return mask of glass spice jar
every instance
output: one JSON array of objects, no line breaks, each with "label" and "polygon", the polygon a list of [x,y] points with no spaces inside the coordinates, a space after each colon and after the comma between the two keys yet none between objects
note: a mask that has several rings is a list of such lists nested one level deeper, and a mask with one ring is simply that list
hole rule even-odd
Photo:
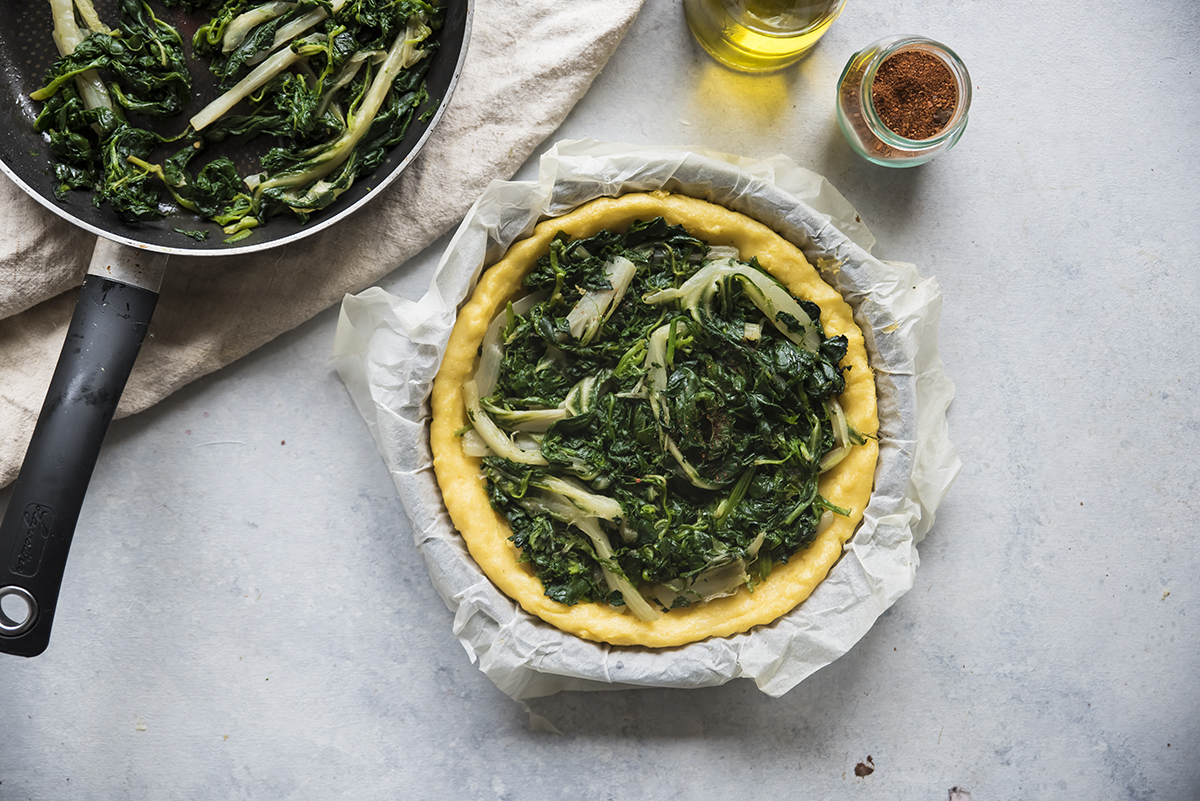
[{"label": "glass spice jar", "polygon": [[955,145],[966,128],[971,97],[970,77],[964,64],[954,52],[941,43],[920,36],[896,35],[874,42],[851,57],[838,81],[837,118],[844,136],[855,151],[872,163],[892,167],[908,167],[922,164]]}]

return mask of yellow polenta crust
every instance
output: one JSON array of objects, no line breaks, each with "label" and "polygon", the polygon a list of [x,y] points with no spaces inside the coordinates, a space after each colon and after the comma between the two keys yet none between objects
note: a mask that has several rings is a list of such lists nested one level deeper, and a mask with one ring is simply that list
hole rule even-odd
[{"label": "yellow polenta crust", "polygon": [[833,566],[860,521],[871,494],[878,449],[874,439],[859,447],[820,479],[820,492],[836,505],[853,510],[848,518],[839,517],[807,548],[773,571],[751,594],[744,586],[734,595],[671,611],[648,623],[605,604],[584,603],[568,606],[549,599],[530,565],[518,561],[521,552],[508,540],[512,530],[490,505],[479,458],[465,456],[457,432],[468,424],[461,386],[474,373],[478,348],[489,324],[508,302],[525,294],[521,282],[559,230],[580,239],[607,229],[623,230],[632,222],[661,216],[711,245],[733,245],[746,260],[753,256],[796,296],[819,304],[826,336],[847,335],[846,388],[840,400],[850,422],[860,433],[875,434],[878,428],[875,387],[860,329],[854,323],[850,306],[823,280],[798,249],[763,224],[717,205],[682,195],[656,192],[598,199],[538,225],[531,236],[512,245],[505,257],[484,273],[472,295],[460,311],[432,391],[431,443],[435,470],[447,510],[476,562],[497,587],[529,612],[564,631],[586,639],[620,645],[673,647],[715,636],[729,636],[778,619],[808,597]]}]

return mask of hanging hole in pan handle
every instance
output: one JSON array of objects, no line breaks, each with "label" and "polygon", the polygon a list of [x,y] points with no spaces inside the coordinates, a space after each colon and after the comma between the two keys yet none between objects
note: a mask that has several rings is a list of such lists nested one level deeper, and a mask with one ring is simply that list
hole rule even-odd
[{"label": "hanging hole in pan handle", "polygon": [[23,633],[32,626],[37,617],[37,603],[31,594],[22,587],[11,585],[0,588],[0,636],[15,636]]}]

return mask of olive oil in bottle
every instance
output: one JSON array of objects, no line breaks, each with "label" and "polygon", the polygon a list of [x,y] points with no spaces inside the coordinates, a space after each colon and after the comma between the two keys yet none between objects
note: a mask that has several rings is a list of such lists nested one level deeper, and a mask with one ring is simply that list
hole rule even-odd
[{"label": "olive oil in bottle", "polygon": [[747,72],[765,72],[779,69],[798,61],[821,37],[841,12],[846,0],[683,0],[685,16],[695,37],[708,53],[728,67]]}]

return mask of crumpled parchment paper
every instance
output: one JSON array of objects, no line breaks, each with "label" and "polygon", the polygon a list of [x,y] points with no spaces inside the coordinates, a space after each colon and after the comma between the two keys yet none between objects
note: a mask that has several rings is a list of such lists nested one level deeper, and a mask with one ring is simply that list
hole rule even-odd
[{"label": "crumpled parchment paper", "polygon": [[[539,179],[528,182],[493,182],[468,213],[439,262],[427,294],[415,302],[372,288],[344,299],[334,345],[337,368],[378,445],[412,521],[417,549],[426,561],[434,587],[455,615],[452,629],[472,659],[502,691],[517,700],[563,691],[641,687],[703,687],[749,677],[764,692],[778,697],[852,648],[881,614],[912,586],[919,559],[916,547],[933,523],[934,513],[961,467],[947,431],[945,411],[954,394],[936,349],[941,296],[935,279],[921,277],[912,265],[882,262],[868,254],[874,240],[850,205],[826,180],[782,156],[758,161],[717,153],[583,141],[558,142],[541,160]],[[684,193],[716,202],[764,222],[798,246],[854,307],[877,379],[881,430],[875,490],[861,525],[834,568],[809,599],[771,625],[728,638],[714,638],[672,649],[618,647],[578,639],[531,616],[497,590],[476,566],[445,512],[433,470],[428,437],[428,395],[460,303],[468,296],[482,270],[539,222],[599,196],[658,189]]]}]

